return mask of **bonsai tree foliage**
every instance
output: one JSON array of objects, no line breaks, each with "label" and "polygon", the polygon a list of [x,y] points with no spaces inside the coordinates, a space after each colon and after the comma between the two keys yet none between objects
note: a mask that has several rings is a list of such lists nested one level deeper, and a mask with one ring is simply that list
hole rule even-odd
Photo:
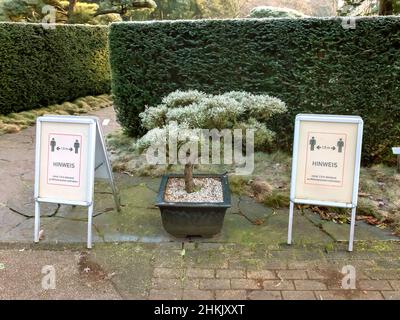
[{"label": "bonsai tree foliage", "polygon": [[132,10],[141,9],[153,9],[157,8],[157,3],[153,0],[104,0],[100,1],[98,9],[94,15],[95,17],[100,15],[109,14],[117,14],[121,16],[122,20],[129,20],[129,15]]},{"label": "bonsai tree foliage", "polygon": [[270,6],[259,6],[252,9],[249,16],[251,18],[300,18],[305,16],[304,14],[298,11],[293,9],[276,7]]},{"label": "bonsai tree foliage", "polygon": [[339,7],[338,12],[339,15],[350,16],[381,15],[395,15],[399,14],[400,10],[400,2],[396,0],[342,0]]},{"label": "bonsai tree foliage", "polygon": [[[218,95],[207,94],[196,90],[183,91],[177,90],[162,99],[159,105],[147,108],[140,115],[142,126],[149,130],[145,135],[136,142],[136,147],[140,152],[162,141],[166,141],[169,136],[174,135],[178,137],[178,148],[183,145],[198,143],[202,129],[215,129],[220,130],[229,129],[254,130],[254,150],[264,150],[273,142],[275,133],[266,127],[266,123],[273,115],[286,112],[287,108],[284,102],[277,98],[266,95],[255,95],[247,92],[233,91]],[[187,192],[193,192],[194,186],[192,176],[194,155],[188,147],[186,154],[185,173],[185,184]]]},{"label": "bonsai tree foliage", "polygon": [[44,17],[47,13],[42,10],[46,6],[51,6],[55,8],[56,12],[56,23],[106,24],[116,21],[127,20],[134,10],[147,9],[154,10],[157,6],[154,0],[100,0],[96,1],[92,0],[83,1],[73,0],[0,0],[0,20],[4,21],[27,22],[41,22]]},{"label": "bonsai tree foliage", "polygon": [[113,13],[102,15],[95,16],[99,9],[99,5],[96,3],[92,3],[81,1],[76,1],[72,6],[72,0],[59,1],[66,13],[67,11],[66,22],[70,24],[91,24],[95,25],[100,24],[108,24],[112,22],[120,21],[122,20],[119,14]]},{"label": "bonsai tree foliage", "polygon": [[67,13],[60,2],[61,1],[55,0],[0,0],[0,19],[4,21],[21,22],[41,22],[47,13],[48,12],[43,13],[42,10],[45,6],[53,6],[56,10],[56,21],[61,22],[66,20]]},{"label": "bonsai tree foliage", "polygon": [[239,16],[243,7],[249,0],[156,0],[157,4],[157,8],[151,12],[142,10],[134,11],[134,18],[137,20],[163,20],[192,19],[235,18]]}]

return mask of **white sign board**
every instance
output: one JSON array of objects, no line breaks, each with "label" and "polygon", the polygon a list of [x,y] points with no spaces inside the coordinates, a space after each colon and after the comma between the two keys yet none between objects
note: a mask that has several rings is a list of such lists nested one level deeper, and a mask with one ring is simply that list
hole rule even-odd
[{"label": "white sign board", "polygon": [[109,178],[117,208],[119,211],[119,202],[112,176],[111,167],[107,157],[106,150],[100,125],[98,119],[94,117],[70,116],[45,116],[37,118],[36,139],[35,189],[35,242],[39,241],[40,208],[39,203],[44,202],[72,205],[88,206],[88,247],[91,248],[91,224],[93,208],[94,177]]},{"label": "white sign board", "polygon": [[358,129],[358,123],[328,122],[305,120],[300,118],[298,125],[297,138],[298,142],[296,151],[297,159],[295,164],[297,167],[295,173],[296,184],[294,189],[293,199],[297,199],[300,201],[322,201],[335,202],[335,206],[340,203],[345,207],[350,207],[353,203],[353,197],[354,177],[356,164]]},{"label": "white sign board", "polygon": [[[291,204],[289,226],[288,243],[291,244],[293,209],[295,203],[348,208],[352,208],[355,221],[355,209],[357,205],[359,176],[361,155],[363,120],[357,116],[311,115],[301,114],[296,116],[293,154],[291,188],[290,198]],[[353,233],[351,233],[351,243],[349,247],[352,251],[352,241]]]},{"label": "white sign board", "polygon": [[[42,117],[38,119],[38,129],[37,138],[39,143],[37,146],[38,156],[37,161],[39,165],[38,172],[38,192],[37,197],[40,199],[55,200],[58,204],[61,199],[63,203],[78,205],[89,205],[92,201],[92,193],[89,187],[91,177],[89,173],[93,171],[94,148],[95,140],[92,136],[93,132],[96,128],[96,121],[90,118],[86,119],[80,119],[79,123],[48,121],[49,117]],[[62,121],[61,117],[56,119]]]},{"label": "white sign board", "polygon": [[392,150],[394,155],[400,155],[400,147],[393,147]]}]

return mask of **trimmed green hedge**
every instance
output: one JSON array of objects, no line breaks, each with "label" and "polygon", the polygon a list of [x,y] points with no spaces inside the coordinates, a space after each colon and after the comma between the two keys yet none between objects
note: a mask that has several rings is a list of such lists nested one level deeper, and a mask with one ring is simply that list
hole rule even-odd
[{"label": "trimmed green hedge", "polygon": [[73,100],[79,97],[106,93],[110,92],[110,80],[108,40],[108,27],[73,25],[57,25],[55,29],[45,29],[41,24],[9,23],[0,23],[0,113],[5,114]]},{"label": "trimmed green hedge", "polygon": [[137,136],[143,133],[138,115],[146,105],[156,105],[163,97],[175,90],[197,89],[212,94],[235,90],[242,90],[254,93],[266,93],[278,97],[288,104],[289,113],[275,117],[269,125],[277,132],[278,144],[284,150],[291,150],[294,118],[297,113],[349,114],[362,116],[365,123],[363,157],[364,165],[394,158],[389,148],[400,143],[400,18],[392,17],[358,18],[355,29],[344,29],[340,18],[212,20],[134,23],[117,23],[111,25],[110,38],[113,95],[119,120],[131,135]]}]

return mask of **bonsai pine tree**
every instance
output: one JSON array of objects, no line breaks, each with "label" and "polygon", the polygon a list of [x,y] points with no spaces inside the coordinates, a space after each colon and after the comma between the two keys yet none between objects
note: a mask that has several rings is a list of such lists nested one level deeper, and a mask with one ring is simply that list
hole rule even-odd
[{"label": "bonsai pine tree", "polygon": [[338,10],[338,15],[349,16],[379,15],[383,16],[388,15],[398,15],[400,11],[400,1],[390,0],[344,0],[341,7]]},{"label": "bonsai pine tree", "polygon": [[119,14],[123,20],[129,20],[129,12],[133,10],[146,8],[149,9],[153,9],[157,8],[157,3],[153,0],[100,0],[99,3],[99,8],[95,14],[95,16],[103,15],[108,14]]},{"label": "bonsai pine tree", "polygon": [[[150,147],[155,145],[161,141],[167,141],[167,137],[174,136],[178,137],[177,142],[178,151],[183,146],[195,145],[199,143],[202,129],[216,130],[231,129],[253,129],[255,134],[254,139],[254,150],[265,151],[274,140],[275,133],[267,128],[266,121],[276,114],[287,112],[286,104],[279,99],[266,95],[255,95],[247,92],[233,91],[218,95],[211,95],[196,90],[184,91],[177,90],[162,99],[159,105],[147,108],[140,115],[142,126],[149,131],[135,143],[139,151],[146,150]],[[195,154],[191,153],[192,148],[186,148],[186,157],[184,173],[185,177],[185,188],[188,193],[192,192],[196,189],[193,180],[193,168]],[[175,155],[167,155],[171,158]]]},{"label": "bonsai pine tree", "polygon": [[133,11],[137,10],[146,9],[153,10],[157,8],[157,3],[153,0],[69,0],[0,0],[0,20],[4,21],[27,22],[41,22],[47,13],[42,9],[46,6],[52,6],[56,11],[56,23],[79,23],[100,24],[121,20],[128,20]]},{"label": "bonsai pine tree", "polygon": [[259,6],[252,9],[249,16],[251,18],[300,18],[305,16],[304,14],[296,10],[288,8],[284,8],[269,6]]},{"label": "bonsai pine tree", "polygon": [[[195,160],[195,153],[192,152],[191,147],[195,147],[200,141],[200,130],[187,130],[190,128],[185,124],[179,124],[175,121],[171,121],[171,122],[161,127],[154,128],[136,142],[135,147],[140,151],[144,151],[153,146],[158,146],[159,143],[166,142],[168,137],[176,137],[176,149],[179,150],[185,147],[184,151],[184,155],[181,160],[184,164],[184,171],[185,189],[187,193],[193,193],[196,187],[193,178],[193,171]],[[166,155],[171,158],[176,156],[174,155],[169,155],[168,152],[169,148],[165,148]]]}]

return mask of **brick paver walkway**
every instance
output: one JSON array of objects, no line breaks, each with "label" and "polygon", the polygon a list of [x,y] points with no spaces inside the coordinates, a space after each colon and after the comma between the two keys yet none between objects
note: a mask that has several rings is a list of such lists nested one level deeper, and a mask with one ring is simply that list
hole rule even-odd
[{"label": "brick paver walkway", "polygon": [[[234,250],[223,260],[217,259],[219,263],[201,263],[197,264],[190,260],[183,259],[181,267],[163,262],[155,263],[149,295],[149,299],[215,299],[282,300],[317,299],[321,300],[344,299],[370,299],[374,300],[391,299],[400,299],[400,266],[399,251],[395,250],[385,253],[362,252],[346,253],[344,247],[334,252],[328,253],[319,251],[304,253],[305,248],[289,248],[285,246],[278,250],[263,250],[259,247],[257,251],[237,245],[231,246],[240,250]],[[354,289],[348,289],[342,287],[342,282],[348,271],[342,269],[346,266],[354,267],[356,281]],[[218,254],[219,249],[201,249],[201,244],[199,249],[193,250],[199,252],[204,256]]]},{"label": "brick paver walkway", "polygon": [[[95,249],[90,258],[102,265],[107,272],[115,272],[116,276],[111,279],[123,298],[158,299],[203,299],[207,300],[222,299],[248,299],[252,300],[291,299],[316,299],[320,300],[343,299],[371,299],[375,300],[390,299],[400,299],[400,244],[388,243],[382,247],[382,243],[357,243],[354,253],[346,252],[346,244],[339,244],[327,252],[320,244],[289,246],[283,244],[278,246],[203,243],[128,244],[110,245]],[[354,268],[355,276],[355,288],[346,289],[349,282],[343,280],[348,273],[349,268]],[[128,277],[133,277],[132,282],[127,284]]]},{"label": "brick paver walkway", "polygon": [[[346,253],[344,244],[336,246],[332,251],[327,252],[316,246],[281,246],[273,248],[263,245],[250,245],[203,243],[183,243],[175,242],[153,244],[136,243],[112,244],[97,244],[90,253],[82,252],[81,246],[67,247],[62,250],[56,245],[44,247],[44,245],[25,247],[21,245],[8,245],[0,251],[0,298],[12,299],[19,298],[39,299],[48,298],[105,299],[166,299],[237,300],[316,299],[320,300],[343,299],[371,299],[375,300],[392,299],[400,300],[400,245],[389,243],[385,249],[376,250],[373,244],[364,245],[358,244],[355,253]],[[57,286],[55,290],[46,291],[41,288],[42,275],[41,268],[45,265],[53,265],[56,271]],[[356,273],[355,289],[346,289],[341,286],[345,274],[340,273],[344,266],[353,266]]]}]

